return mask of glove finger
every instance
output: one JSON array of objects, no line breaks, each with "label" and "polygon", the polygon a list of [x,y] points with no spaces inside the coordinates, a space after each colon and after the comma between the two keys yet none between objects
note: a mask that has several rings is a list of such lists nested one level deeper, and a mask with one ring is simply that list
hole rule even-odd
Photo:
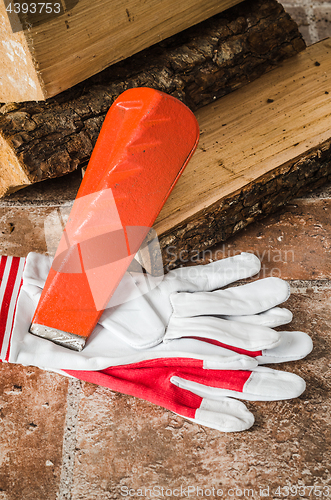
[{"label": "glove finger", "polygon": [[280,333],[262,325],[254,325],[247,323],[225,320],[217,317],[209,316],[201,316],[192,318],[181,318],[171,317],[164,339],[165,342],[178,338],[189,337],[198,338],[215,341],[230,349],[233,347],[255,352],[265,349],[274,349],[280,342]]},{"label": "glove finger", "polygon": [[266,401],[285,400],[299,397],[304,391],[306,387],[305,381],[300,377],[293,373],[275,370],[261,366],[254,369],[250,377],[246,383],[242,395],[243,399],[255,401]]},{"label": "glove finger", "polygon": [[247,284],[223,290],[219,290],[211,292],[179,293],[173,293],[170,298],[173,309],[173,315],[177,317],[191,317],[203,315],[249,315],[261,313],[274,307],[287,300],[290,294],[290,289],[288,283],[278,278],[267,278]]},{"label": "glove finger", "polygon": [[178,377],[172,377],[171,381],[182,388],[190,391],[198,395],[203,398],[217,400],[222,397],[232,397],[252,401],[270,401],[285,400],[295,398],[301,395],[304,391],[306,386],[304,380],[300,377],[293,373],[274,370],[264,367],[259,366],[250,372],[216,370],[207,375],[202,385],[202,377],[193,381],[191,375],[191,380],[185,379]]},{"label": "glove finger", "polygon": [[184,358],[198,359],[202,361],[204,369],[217,370],[251,370],[256,367],[258,363],[255,358],[241,353],[234,352],[227,348],[191,338],[185,338],[181,339],[176,339],[170,342],[161,344],[148,350],[144,359],[147,359],[147,354],[150,359],[171,358],[173,359]]},{"label": "glove finger", "polygon": [[250,277],[258,273],[261,268],[261,262],[254,254],[246,253],[242,253],[239,255],[219,260],[206,265],[190,266],[177,269],[168,273],[166,279],[168,281],[172,279],[179,279],[184,280],[183,289],[185,289],[185,281],[193,284],[200,290],[211,291],[225,286],[236,281]]},{"label": "glove finger", "polygon": [[305,357],[313,350],[313,344],[311,338],[306,333],[298,331],[293,331],[289,332],[286,331],[282,332],[278,332],[280,335],[280,343],[275,348],[264,351],[258,356],[256,358],[259,364],[264,364],[285,362],[303,359]]},{"label": "glove finger", "polygon": [[269,310],[258,314],[250,315],[228,316],[230,315],[218,316],[223,319],[229,320],[257,325],[266,326],[272,328],[280,326],[287,324],[291,322],[293,318],[293,314],[286,308],[275,307]]},{"label": "glove finger", "polygon": [[248,410],[244,404],[239,401],[229,398],[220,398],[218,401],[205,398],[203,398],[200,407],[196,410],[194,418],[189,418],[184,415],[177,414],[195,423],[224,432],[237,432],[249,429],[254,423],[254,415]]}]

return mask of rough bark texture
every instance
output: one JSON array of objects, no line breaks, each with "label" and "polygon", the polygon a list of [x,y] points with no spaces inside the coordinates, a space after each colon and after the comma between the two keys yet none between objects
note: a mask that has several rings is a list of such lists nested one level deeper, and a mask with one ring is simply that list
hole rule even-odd
[{"label": "rough bark texture", "polygon": [[[272,68],[280,61],[291,56],[304,49],[305,45],[296,25],[280,4],[274,0],[258,0],[244,2],[198,25],[168,39],[116,65],[63,93],[42,103],[35,102],[6,104],[0,108],[0,133],[18,159],[30,183],[66,174],[87,163],[107,111],[116,97],[127,88],[139,86],[150,86],[166,92],[180,99],[193,110],[197,109],[251,81]],[[13,191],[24,186],[13,186],[8,192]]]},{"label": "rough bark texture", "polygon": [[170,233],[161,235],[160,240],[164,265],[167,270],[197,259],[199,252],[218,243],[226,241],[228,238],[254,221],[263,218],[272,213],[292,199],[314,190],[331,180],[331,138],[319,147],[300,158],[282,166],[263,176],[258,180],[248,184],[242,189],[233,193],[205,211],[195,215],[193,221],[187,220],[183,224],[173,228]]}]

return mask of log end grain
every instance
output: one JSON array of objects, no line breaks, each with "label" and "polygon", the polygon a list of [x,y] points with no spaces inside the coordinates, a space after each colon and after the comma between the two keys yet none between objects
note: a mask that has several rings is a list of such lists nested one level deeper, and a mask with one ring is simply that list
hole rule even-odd
[{"label": "log end grain", "polygon": [[[0,182],[0,197],[6,195],[10,194],[18,190],[31,184],[31,182],[29,178],[24,171],[17,157],[12,149],[4,139],[0,135],[0,165],[1,169]],[[5,164],[6,168],[3,167]]]}]

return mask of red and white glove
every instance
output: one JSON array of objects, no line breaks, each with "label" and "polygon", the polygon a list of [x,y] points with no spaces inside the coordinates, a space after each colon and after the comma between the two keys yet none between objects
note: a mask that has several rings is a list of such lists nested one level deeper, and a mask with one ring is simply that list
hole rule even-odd
[{"label": "red and white glove", "polygon": [[[299,396],[305,388],[305,382],[295,374],[258,367],[258,363],[278,362],[304,358],[312,349],[311,339],[303,332],[276,332],[271,327],[289,323],[292,313],[277,306],[289,297],[289,286],[278,278],[270,278],[234,288],[212,291],[257,273],[261,265],[254,255],[245,254],[215,262],[209,265],[178,269],[167,274],[159,286],[148,292],[143,275],[127,273],[82,352],[71,351],[27,332],[51,262],[48,257],[30,253],[27,259],[1,258],[3,276],[1,292],[6,299],[3,303],[6,320],[0,334],[2,359],[10,362],[36,366],[57,371],[151,401],[200,424],[224,431],[235,431],[247,429],[253,424],[254,418],[244,405],[232,397],[250,400],[280,400]],[[24,264],[23,285],[20,290],[22,271]]]}]

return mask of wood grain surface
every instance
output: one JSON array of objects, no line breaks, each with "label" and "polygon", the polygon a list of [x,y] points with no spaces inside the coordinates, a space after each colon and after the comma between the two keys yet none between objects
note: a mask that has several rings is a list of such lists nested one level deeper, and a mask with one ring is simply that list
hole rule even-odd
[{"label": "wood grain surface", "polygon": [[[0,23],[3,27],[0,37],[0,65],[6,65],[0,89],[0,102],[38,100],[53,96],[97,73],[113,63],[126,58],[139,51],[237,4],[240,0],[188,0],[181,2],[174,0],[159,1],[155,0],[128,0],[124,3],[120,0],[81,0],[73,2],[59,0],[61,7],[60,14],[56,14],[58,8],[50,9],[50,13],[39,13],[37,21],[30,11],[26,15],[8,16],[8,0],[0,0]],[[54,1],[46,4],[53,7]]]}]

